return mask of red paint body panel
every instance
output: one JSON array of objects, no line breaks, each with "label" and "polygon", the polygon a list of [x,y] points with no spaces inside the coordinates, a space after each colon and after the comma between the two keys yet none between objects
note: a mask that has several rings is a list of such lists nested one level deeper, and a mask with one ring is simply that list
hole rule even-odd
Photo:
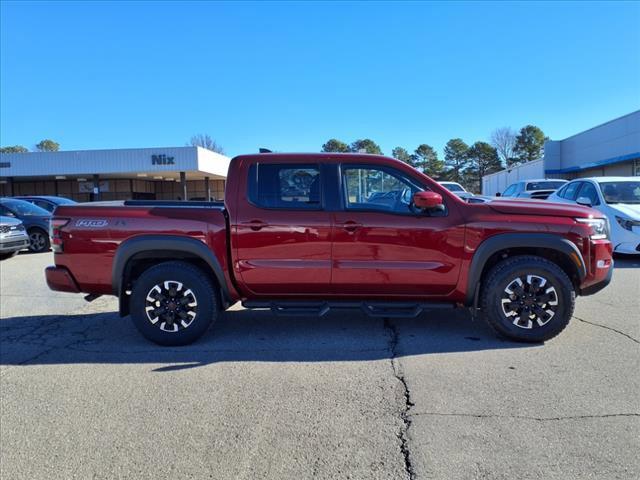
[{"label": "red paint body panel", "polygon": [[[333,268],[331,294],[431,297],[435,295],[446,295],[457,286],[464,243],[464,228],[456,209],[452,208],[448,217],[427,217],[403,216],[373,212],[335,212],[335,231],[333,239]],[[355,221],[363,225],[354,231],[344,229],[343,224]]]},{"label": "red paint body panel", "polygon": [[[221,267],[231,300],[281,298],[361,299],[420,299],[463,303],[468,296],[469,272],[474,255],[485,240],[503,233],[547,233],[564,238],[576,245],[585,262],[587,273],[580,287],[595,285],[606,280],[608,268],[598,268],[598,261],[611,265],[611,243],[606,240],[590,240],[588,226],[577,222],[575,218],[601,217],[599,212],[585,207],[555,204],[542,201],[496,201],[485,204],[467,204],[428,177],[399,161],[381,156],[327,153],[323,154],[264,154],[235,157],[230,164],[224,209],[183,206],[125,206],[120,203],[89,204],[57,207],[56,216],[71,219],[59,232],[64,252],[55,254],[55,263],[60,269],[48,271],[51,289],[68,289],[67,271],[81,292],[111,294],[114,256],[124,242],[142,235],[166,235],[194,239],[204,244],[214,255]],[[445,216],[419,216],[370,211],[351,211],[341,208],[296,211],[260,208],[247,200],[249,166],[256,163],[290,163],[327,165],[364,164],[393,169],[442,196],[447,212]]]}]

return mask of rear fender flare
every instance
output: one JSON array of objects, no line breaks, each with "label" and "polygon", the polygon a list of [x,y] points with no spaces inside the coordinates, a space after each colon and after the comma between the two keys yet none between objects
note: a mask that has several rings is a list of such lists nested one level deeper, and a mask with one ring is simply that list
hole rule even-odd
[{"label": "rear fender flare", "polygon": [[205,262],[211,269],[221,289],[222,299],[224,303],[228,302],[230,296],[221,264],[211,250],[204,242],[191,238],[174,235],[142,235],[126,240],[120,245],[115,253],[112,270],[112,287],[114,294],[120,297],[122,302],[122,280],[128,262],[135,254],[144,253],[174,251],[184,252],[197,257]]},{"label": "rear fender flare", "polygon": [[484,267],[491,256],[500,251],[511,248],[542,248],[555,250],[566,256],[576,266],[580,282],[586,277],[587,270],[583,257],[576,245],[567,239],[557,235],[546,233],[505,233],[495,235],[482,242],[476,250],[473,256],[469,270],[465,300],[465,305],[470,306],[474,304],[474,297],[479,286]]}]

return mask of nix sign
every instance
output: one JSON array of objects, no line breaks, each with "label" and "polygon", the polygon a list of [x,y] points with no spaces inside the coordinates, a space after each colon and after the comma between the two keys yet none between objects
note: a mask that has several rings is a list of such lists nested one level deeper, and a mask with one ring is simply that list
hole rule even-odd
[{"label": "nix sign", "polygon": [[159,154],[161,155],[152,155],[151,157],[152,161],[152,165],[174,165],[174,157],[172,156],[168,156],[164,154]]}]

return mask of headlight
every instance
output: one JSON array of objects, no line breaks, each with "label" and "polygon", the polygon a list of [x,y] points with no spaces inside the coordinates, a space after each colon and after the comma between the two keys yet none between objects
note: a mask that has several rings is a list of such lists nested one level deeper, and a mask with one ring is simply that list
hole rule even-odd
[{"label": "headlight", "polygon": [[593,240],[607,239],[609,235],[608,234],[608,227],[606,219],[588,218],[576,218],[578,222],[586,224],[590,226],[592,230],[590,237]]},{"label": "headlight", "polygon": [[621,227],[627,230],[632,231],[632,227],[636,226],[640,226],[640,221],[637,221],[620,217],[616,216],[615,215],[616,220]]}]

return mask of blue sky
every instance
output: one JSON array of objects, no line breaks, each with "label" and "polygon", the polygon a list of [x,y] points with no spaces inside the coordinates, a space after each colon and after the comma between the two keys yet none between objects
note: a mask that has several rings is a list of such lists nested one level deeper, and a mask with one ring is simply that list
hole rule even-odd
[{"label": "blue sky", "polygon": [[284,3],[126,2],[15,3],[1,2],[0,141],[4,145],[22,144],[31,147],[42,138],[54,138],[66,150],[184,145],[193,133],[209,133],[232,155],[257,151],[260,146],[282,151],[318,151],[325,140],[334,136],[347,142],[369,136],[388,154],[398,145],[411,149],[426,142],[440,151],[448,139],[459,136],[469,143],[486,139],[495,127],[537,124],[553,139],[560,139],[640,108],[640,3],[589,2],[547,3],[341,3]]}]

